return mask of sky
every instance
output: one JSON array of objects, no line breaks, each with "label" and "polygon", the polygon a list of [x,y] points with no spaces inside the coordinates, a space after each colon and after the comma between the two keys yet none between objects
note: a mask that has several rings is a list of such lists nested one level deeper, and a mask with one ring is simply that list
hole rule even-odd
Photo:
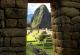
[{"label": "sky", "polygon": [[28,3],[28,16],[30,14],[34,14],[34,12],[40,5],[45,4],[50,12],[51,12],[50,3]]}]

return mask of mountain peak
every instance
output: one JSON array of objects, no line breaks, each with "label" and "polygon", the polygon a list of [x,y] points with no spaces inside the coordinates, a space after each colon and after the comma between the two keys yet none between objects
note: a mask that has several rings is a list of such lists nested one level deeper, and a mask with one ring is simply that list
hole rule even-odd
[{"label": "mountain peak", "polygon": [[31,23],[33,24],[31,24],[32,28],[38,28],[36,27],[43,28],[49,28],[51,24],[50,25],[51,21],[51,16],[47,7],[45,6],[47,5],[42,4],[41,6],[37,8],[33,15]]}]

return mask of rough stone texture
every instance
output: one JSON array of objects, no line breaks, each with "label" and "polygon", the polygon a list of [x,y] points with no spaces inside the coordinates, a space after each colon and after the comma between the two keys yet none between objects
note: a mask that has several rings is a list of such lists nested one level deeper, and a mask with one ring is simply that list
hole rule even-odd
[{"label": "rough stone texture", "polygon": [[13,37],[11,41],[12,45],[13,46],[24,46],[26,42],[25,37],[24,38],[22,37],[14,37],[14,39]]},{"label": "rough stone texture", "polygon": [[4,10],[0,10],[0,19],[4,19]]},{"label": "rough stone texture", "polygon": [[80,23],[76,23],[78,24],[74,24],[73,27],[73,31],[76,32],[80,32]]},{"label": "rough stone texture", "polygon": [[64,25],[58,24],[60,25],[54,25],[51,27],[55,27],[51,29],[55,32],[63,32],[61,31],[67,32],[71,32],[72,30],[72,26],[71,28],[70,24],[62,24]]},{"label": "rough stone texture", "polygon": [[76,2],[80,2],[80,0],[61,0],[64,1],[69,1]]},{"label": "rough stone texture", "polygon": [[4,38],[0,37],[0,47],[3,46],[3,39]]},{"label": "rough stone texture", "polygon": [[4,44],[5,47],[9,47],[10,45],[10,38],[5,38],[4,41],[5,41]]},{"label": "rough stone texture", "polygon": [[11,7],[15,7],[15,0],[1,0],[1,6],[2,8]]},{"label": "rough stone texture", "polygon": [[[52,22],[51,20],[52,24],[52,28],[54,33],[53,32],[54,37],[53,35],[53,41],[54,47],[53,45],[54,51],[53,50],[54,54],[55,55],[80,55],[80,18],[79,20],[80,10],[79,12],[80,8],[80,0],[61,0],[65,2],[62,3],[62,8],[61,6],[62,10],[60,14],[60,12],[56,6],[57,3],[51,0],[51,7],[52,13],[51,11],[52,15],[51,13],[52,19],[51,18]],[[17,24],[18,26],[18,24],[24,26],[22,23],[24,22],[22,21],[20,21],[18,20],[23,18],[23,20],[26,16],[25,17],[26,13],[25,14],[26,10],[27,7],[26,6],[27,0],[0,0],[1,4],[0,2],[0,55],[25,55],[24,51],[26,48],[24,47],[23,49],[23,46],[26,46],[25,39],[26,31],[25,29],[26,27],[17,26],[15,27],[11,26],[13,27],[10,27],[11,25],[8,27],[7,27],[10,23],[9,24],[5,24],[5,21],[9,19],[16,19],[18,21]],[[59,20],[57,19],[60,17],[62,16],[66,16],[61,18],[65,18],[68,17],[68,19],[63,19],[64,22],[60,24]],[[56,21],[55,25],[53,24],[53,20],[56,19],[55,21]],[[71,23],[70,24],[66,22],[67,20]],[[56,24],[58,20],[59,24]],[[19,47],[19,50],[22,50],[20,51],[18,51],[18,50]],[[15,28],[17,27],[17,29]],[[17,47],[17,51],[16,49]]]},{"label": "rough stone texture", "polygon": [[0,21],[0,28],[4,28],[5,26],[5,21],[1,20]]},{"label": "rough stone texture", "polygon": [[26,41],[25,35],[26,37],[26,23],[27,23],[25,19],[26,19],[27,5],[27,0],[0,0],[0,55],[25,55],[26,46],[26,42],[25,39]]},{"label": "rough stone texture", "polygon": [[77,17],[73,17],[72,20],[73,23],[80,23],[80,16],[75,16]]},{"label": "rough stone texture", "polygon": [[[53,52],[55,53],[52,55],[79,55],[80,53],[80,15],[79,17],[80,13],[80,0],[62,0],[61,3],[62,1],[61,6],[62,7],[60,7],[56,6],[58,7],[55,6],[56,2],[55,4],[51,3],[51,7],[54,7],[50,10],[52,10],[52,16],[51,14],[52,18],[51,21],[52,19],[52,23],[53,37],[53,44],[56,46],[53,46],[54,50]],[[59,4],[59,1],[58,2]],[[61,11],[60,9],[61,8]],[[55,14],[57,15],[54,15]]]},{"label": "rough stone texture", "polygon": [[70,18],[66,16],[60,16],[62,17],[58,17],[54,19],[53,20],[53,24],[59,24],[66,23],[64,24],[69,23],[70,23]]},{"label": "rough stone texture", "polygon": [[23,8],[27,8],[27,0],[15,0],[16,2],[16,7]]},{"label": "rough stone texture", "polygon": [[62,9],[62,14],[66,15],[67,16],[74,17],[79,15],[80,14],[79,10],[75,8],[64,7],[60,8]]},{"label": "rough stone texture", "polygon": [[19,18],[17,19],[22,18],[26,18],[25,14],[26,16],[26,9],[22,9],[12,8],[6,8],[6,16],[9,18]]},{"label": "rough stone texture", "polygon": [[[64,33],[64,34],[61,32],[57,32],[53,34],[55,35],[53,36],[56,40],[56,38],[60,40],[64,39],[65,40],[70,40],[72,36],[72,33]],[[62,36],[62,34],[63,34],[63,35]],[[64,37],[63,38],[63,36],[64,36]]]},{"label": "rough stone texture", "polygon": [[22,37],[26,35],[26,30],[25,29],[21,29],[15,28],[16,29],[13,28],[11,29],[2,29],[4,35],[8,37],[13,36],[14,37],[18,36],[21,37],[22,35]]},{"label": "rough stone texture", "polygon": [[7,19],[6,22],[6,26],[9,27],[16,27],[17,25],[17,20],[15,19]]},{"label": "rough stone texture", "polygon": [[19,19],[18,22],[18,27],[22,28],[20,27],[26,27],[26,19]]},{"label": "rough stone texture", "polygon": [[72,39],[75,40],[79,40],[80,38],[80,33],[78,32],[73,32],[72,35]]},{"label": "rough stone texture", "polygon": [[80,8],[80,3],[78,2],[79,3],[75,2],[67,1],[62,1],[62,6],[72,7],[76,8]]}]

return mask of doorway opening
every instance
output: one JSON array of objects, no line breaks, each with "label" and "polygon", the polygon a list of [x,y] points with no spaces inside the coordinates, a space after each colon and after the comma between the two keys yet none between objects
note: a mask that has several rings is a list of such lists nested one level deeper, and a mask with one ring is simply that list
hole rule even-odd
[{"label": "doorway opening", "polygon": [[51,23],[51,12],[50,3],[28,3],[28,7],[27,20],[27,34],[26,38],[27,42],[27,54],[30,55],[52,55],[53,53],[53,47],[52,49],[53,45],[52,42],[52,38]]}]

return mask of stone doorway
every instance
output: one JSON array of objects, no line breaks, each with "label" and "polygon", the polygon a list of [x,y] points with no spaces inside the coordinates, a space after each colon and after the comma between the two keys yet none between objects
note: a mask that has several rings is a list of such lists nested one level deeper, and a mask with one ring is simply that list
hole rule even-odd
[{"label": "stone doorway", "polygon": [[[51,8],[52,14],[51,13],[52,19],[52,20],[51,24],[52,22],[53,37],[54,41],[53,42],[55,46],[54,46],[55,48],[53,52],[54,52],[54,55],[79,55],[80,53],[80,18],[79,20],[80,16],[80,0],[0,0],[0,55],[27,55],[25,54],[26,39],[25,41],[26,37],[25,39],[26,33],[26,28],[25,30],[26,26],[25,22],[26,12],[25,14],[26,10],[27,6],[26,6],[28,2],[35,3],[39,2],[42,3],[46,2],[47,3],[51,3],[51,6],[52,10]],[[62,10],[61,12],[61,8],[63,8]],[[61,20],[61,19],[62,19],[62,23]],[[56,18],[57,18],[56,20],[55,18]],[[65,19],[63,19],[61,18],[63,18]],[[55,20],[54,22],[54,18]]]},{"label": "stone doorway", "polygon": [[[28,33],[26,37],[27,39],[27,54],[32,55],[37,54],[38,55],[42,54],[41,55],[45,54],[52,55],[53,51],[53,45],[52,40],[52,36],[51,23],[51,10],[50,3],[28,3],[28,16],[33,16],[31,18],[30,17],[26,17],[29,18],[26,20],[30,21],[30,24],[31,25],[27,26],[28,28],[27,29],[27,33]],[[39,27],[34,27],[34,26],[31,22],[33,22],[29,20],[33,17],[33,18],[35,19],[36,18],[37,20],[34,22],[38,22],[36,21],[38,20],[38,18],[43,20],[40,22],[41,23],[43,23],[37,26]],[[42,16],[44,16],[41,18],[38,17],[42,15]],[[38,24],[39,22],[40,21],[39,19]],[[36,23],[35,23],[36,26],[37,23]],[[35,13],[38,12],[37,14]],[[36,17],[35,14],[36,15],[37,15]],[[35,18],[34,18],[34,17],[35,16]],[[38,52],[39,51],[41,52]]]}]

